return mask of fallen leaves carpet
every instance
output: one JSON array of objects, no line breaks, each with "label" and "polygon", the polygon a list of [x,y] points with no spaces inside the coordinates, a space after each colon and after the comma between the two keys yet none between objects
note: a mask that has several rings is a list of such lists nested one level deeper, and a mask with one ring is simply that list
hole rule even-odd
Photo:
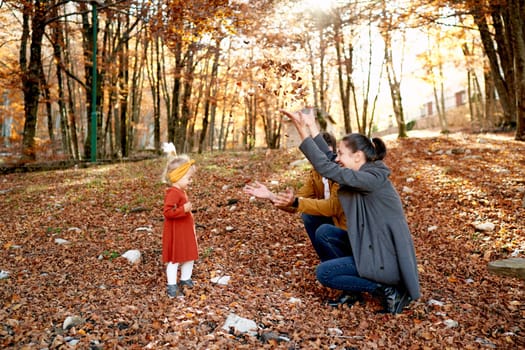
[{"label": "fallen leaves carpet", "polygon": [[[525,144],[497,135],[454,135],[386,141],[390,151],[385,161],[392,169],[392,180],[401,196],[413,236],[419,263],[422,297],[400,315],[375,314],[379,304],[371,297],[353,307],[329,308],[323,303],[338,294],[315,281],[315,268],[318,262],[298,215],[277,210],[267,202],[250,200],[241,190],[247,182],[258,180],[276,190],[299,186],[308,170],[307,166],[291,167],[290,162],[303,158],[297,150],[234,152],[194,155],[199,170],[188,192],[194,206],[200,257],[194,267],[195,288],[184,299],[169,299],[166,294],[165,269],[161,262],[162,204],[165,185],[159,182],[165,161],[160,159],[65,170],[3,175],[0,179],[0,268],[6,275],[0,281],[0,347],[7,349],[264,349],[517,349],[525,347],[525,301],[523,280],[492,275],[487,270],[488,261],[512,256],[525,257]],[[259,335],[241,334],[221,328],[231,313],[257,322]],[[132,248],[141,251],[141,262],[132,265],[121,255]],[[228,286],[212,283],[213,277],[230,276]],[[493,223],[492,231],[476,230],[475,223]],[[77,317],[83,322],[63,328],[67,317]]]}]

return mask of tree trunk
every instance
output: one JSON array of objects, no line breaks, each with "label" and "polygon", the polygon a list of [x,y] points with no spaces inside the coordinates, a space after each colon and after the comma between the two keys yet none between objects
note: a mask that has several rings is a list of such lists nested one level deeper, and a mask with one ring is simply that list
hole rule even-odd
[{"label": "tree trunk", "polygon": [[389,85],[394,115],[398,126],[398,138],[408,137],[404,117],[404,111],[402,103],[401,86],[401,78],[402,74],[397,74],[394,63],[393,58],[392,38],[391,33],[393,30],[392,17],[393,16],[386,11],[385,1],[382,2],[382,19],[380,33],[384,41],[384,61],[386,70],[387,78]]},{"label": "tree trunk", "polygon": [[[225,134],[227,134],[227,130],[229,125],[226,114],[227,103],[228,97],[229,79],[224,79],[224,85],[222,89],[223,92],[221,118],[219,127],[218,144],[218,149],[222,151],[225,149]],[[226,67],[226,75],[229,75],[231,68],[230,62],[231,54],[232,41],[230,39],[228,49],[226,53],[227,60]],[[237,94],[233,93],[232,95],[234,96]]]},{"label": "tree trunk", "polygon": [[[351,85],[352,63],[352,46],[349,44],[350,57],[346,57],[344,53],[344,43],[341,25],[341,21],[337,21],[334,26],[335,34],[335,46],[337,58],[337,66],[339,91],[340,95],[343,114],[344,125],[345,133],[351,133],[352,131],[350,112],[350,97]],[[343,72],[343,67],[346,67],[346,72]],[[345,83],[344,77],[347,79]]]},{"label": "tree trunk", "polygon": [[189,49],[188,49],[186,62],[186,71],[184,83],[183,88],[184,88],[182,96],[181,106],[181,120],[179,124],[179,127],[182,133],[184,130],[184,136],[180,143],[183,151],[187,153],[192,150],[192,143],[187,141],[193,139],[193,132],[188,131],[188,124],[191,119],[191,115],[192,111],[191,106],[191,102],[190,100],[192,96],[194,76],[195,65],[194,64],[194,54],[195,46],[191,45]]},{"label": "tree trunk", "polygon": [[[203,120],[202,123],[202,130],[199,142],[198,153],[202,153],[204,148],[204,144],[208,130],[208,127],[210,123],[210,109],[213,108],[212,104],[214,104],[212,95],[214,94],[215,90],[219,64],[220,52],[219,46],[220,44],[220,40],[217,41],[217,46],[211,49],[214,51],[212,67],[206,91],[204,106]],[[213,148],[213,139],[209,141],[211,141],[210,148]],[[214,127],[213,122],[210,127],[212,128]]]},{"label": "tree trunk", "polygon": [[[19,60],[22,73],[22,87],[24,98],[24,113],[25,119],[22,144],[22,148],[23,161],[36,160],[35,140],[38,111],[38,107],[40,95],[40,77],[42,54],[42,42],[44,34],[46,22],[45,13],[46,7],[38,0],[33,3],[25,2],[23,12],[23,28],[20,51],[20,56]],[[27,63],[27,43],[30,36],[31,38],[29,63]],[[31,20],[31,33],[30,35],[29,23]],[[32,17],[29,15],[33,13]]]},{"label": "tree trunk", "polygon": [[223,38],[217,38],[216,41],[215,53],[214,68],[215,72],[211,71],[214,75],[211,93],[211,99],[212,97],[211,105],[210,134],[209,132],[210,144],[210,151],[213,152],[215,144],[216,138],[216,119],[218,103],[218,98],[220,86],[218,74],[219,66],[220,61],[221,53],[220,45]]},{"label": "tree trunk", "polygon": [[[92,104],[95,103],[95,109],[99,104],[100,99],[99,88],[101,79],[97,79],[97,86],[95,87],[96,95],[95,101],[92,101],[92,84],[94,76],[93,75],[93,66],[94,62],[92,57],[94,48],[93,27],[89,20],[89,12],[85,3],[79,3],[79,8],[82,14],[82,27],[84,63],[85,85],[87,106],[86,111],[87,136],[84,141],[84,159],[91,159],[91,137],[96,136],[98,145],[98,129],[95,135],[92,130],[93,125],[92,122]],[[97,118],[96,124],[98,125],[98,114],[93,117]],[[97,67],[97,71],[95,74],[99,73]]]},{"label": "tree trunk", "polygon": [[[154,147],[157,152],[160,152],[160,121],[161,99],[161,74],[160,53],[159,49],[161,38],[155,34],[147,34],[143,43],[146,56],[146,71],[152,96],[153,114],[153,127]],[[151,41],[154,45],[148,45]],[[149,37],[148,35],[153,35]]]},{"label": "tree trunk", "polygon": [[398,137],[403,138],[408,136],[404,119],[404,115],[402,103],[400,83],[393,69],[393,64],[391,54],[391,48],[387,48],[385,45],[385,51],[386,69],[390,90],[393,108],[394,115],[398,126]]},{"label": "tree trunk", "polygon": [[392,103],[394,115],[398,126],[398,137],[403,138],[408,136],[405,123],[403,106],[402,105],[401,88],[399,79],[395,71],[392,55],[391,41],[389,37],[385,37],[385,63],[387,78],[389,84]]},{"label": "tree trunk", "polygon": [[488,128],[492,128],[495,124],[496,118],[495,114],[496,104],[496,90],[494,81],[492,73],[490,69],[486,69],[484,75],[485,98],[486,102],[485,107],[485,117],[483,121],[483,127]]},{"label": "tree trunk", "polygon": [[516,120],[516,128],[515,139],[521,141],[525,141],[525,38],[523,21],[525,20],[525,2],[522,0],[510,0],[509,16],[509,21],[511,25],[511,32],[515,64],[515,73],[517,109]]},{"label": "tree trunk", "polygon": [[[154,113],[154,139],[155,149],[160,152],[160,119],[161,97],[161,84],[162,78],[161,69],[162,71],[160,56],[160,47],[159,49],[161,38],[156,36],[155,41],[155,48],[156,70],[157,72],[156,79],[154,79],[155,91],[154,98],[156,109]],[[169,106],[167,106],[167,115],[169,115]]]},{"label": "tree trunk", "polygon": [[[80,159],[80,155],[77,129],[77,125],[75,109],[75,97],[76,95],[75,90],[73,87],[73,81],[71,77],[66,80],[68,94],[68,98],[67,102],[68,106],[68,118],[70,129],[71,145],[74,159]],[[63,34],[65,41],[66,48],[64,57],[66,62],[65,66],[71,66],[70,70],[73,75],[74,73],[74,67],[71,63],[70,50],[71,46],[68,27],[68,23],[67,19],[64,23]]]},{"label": "tree trunk", "polygon": [[[71,149],[71,145],[69,133],[69,126],[66,107],[66,100],[63,83],[63,75],[62,68],[64,65],[62,54],[63,47],[65,47],[65,43],[63,35],[63,27],[61,22],[57,21],[52,24],[53,52],[53,56],[55,60],[56,74],[57,78],[58,100],[59,115],[61,130],[61,142],[62,150],[69,156],[72,154]],[[53,13],[54,17],[56,17],[58,13],[56,8]]]},{"label": "tree trunk", "polygon": [[54,148],[54,143],[55,139],[54,134],[53,115],[52,110],[50,91],[45,74],[42,62],[41,60],[39,66],[40,76],[40,86],[44,96],[44,101],[46,108],[47,120],[48,134],[52,151]]},{"label": "tree trunk", "polygon": [[465,57],[465,64],[467,68],[467,98],[470,116],[471,125],[473,129],[480,130],[484,127],[483,125],[484,121],[483,110],[484,100],[482,96],[479,81],[475,71],[471,66],[471,62],[473,58],[473,54],[465,42],[462,46],[462,51]]},{"label": "tree trunk", "polygon": [[174,77],[171,101],[171,114],[169,114],[167,123],[168,127],[168,141],[173,142],[177,149],[181,150],[184,143],[185,132],[179,129],[180,115],[179,111],[180,107],[179,103],[181,90],[181,83],[183,67],[182,56],[182,44],[180,41],[175,44],[175,53],[174,51],[175,58]]},{"label": "tree trunk", "polygon": [[[498,93],[500,103],[503,110],[504,120],[510,120],[515,114],[514,100],[511,95],[512,83],[512,78],[507,75],[508,70],[506,67],[512,67],[513,65],[512,59],[505,52],[508,48],[508,44],[501,48],[500,45],[505,43],[505,41],[500,39],[501,42],[498,42],[498,49],[496,49],[496,44],[492,39],[492,35],[487,22],[485,14],[478,8],[478,11],[474,11],[474,19],[480,33],[480,37],[489,62],[491,72],[496,89]],[[501,30],[501,25],[497,25],[498,31],[498,38],[502,37]],[[498,13],[493,13],[492,18],[499,18]],[[500,69],[500,58],[501,60],[501,69]],[[505,75],[500,74],[504,71]],[[498,19],[496,22],[501,23]]]},{"label": "tree trunk", "polygon": [[[198,88],[192,101],[193,108],[192,111],[192,115],[188,123],[188,149],[193,149],[195,142],[195,123],[198,117],[200,109],[200,105],[202,101],[205,87],[206,83],[205,83],[204,79],[200,79],[197,86]],[[198,75],[201,76],[206,76],[207,69],[208,65],[204,64],[200,71]]]},{"label": "tree trunk", "polygon": [[445,93],[444,82],[445,80],[443,72],[443,61],[440,48],[440,43],[438,38],[438,50],[439,60],[438,69],[440,85],[440,102],[441,106],[440,110],[441,112],[439,115],[441,127],[441,133],[445,134],[449,132],[448,124],[447,115],[445,104]]},{"label": "tree trunk", "polygon": [[143,76],[142,72],[144,67],[146,57],[144,46],[142,46],[142,51],[139,47],[144,40],[142,39],[145,35],[145,31],[142,27],[139,31],[137,40],[135,42],[134,54],[135,56],[133,62],[131,84],[130,94],[131,94],[130,108],[131,118],[132,121],[129,136],[129,149],[132,150],[136,147],[144,148],[145,144],[139,142],[137,128],[140,122],[142,93],[144,87]]},{"label": "tree trunk", "polygon": [[[129,89],[128,85],[129,79],[129,62],[128,58],[129,52],[129,42],[125,41],[118,53],[119,61],[119,97],[120,129],[120,146],[122,157],[127,158],[129,155],[129,150],[128,131],[130,127],[128,117],[128,103]],[[126,17],[128,20],[126,24],[126,31],[128,30],[129,24],[129,17]]]}]

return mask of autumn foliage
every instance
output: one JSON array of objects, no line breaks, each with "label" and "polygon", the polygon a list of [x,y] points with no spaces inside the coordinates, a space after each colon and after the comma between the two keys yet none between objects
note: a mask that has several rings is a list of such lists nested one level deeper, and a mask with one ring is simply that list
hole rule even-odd
[{"label": "autumn foliage", "polygon": [[[351,308],[331,309],[322,303],[338,293],[316,283],[314,271],[318,262],[298,216],[274,209],[268,202],[252,201],[241,192],[245,183],[259,179],[277,189],[299,185],[307,169],[289,167],[292,161],[302,158],[296,149],[195,155],[199,169],[188,195],[194,204],[200,255],[194,269],[195,289],[183,299],[169,299],[165,292],[165,272],[161,260],[162,201],[165,186],[159,182],[164,163],[162,159],[53,171],[3,175],[0,179],[0,270],[9,274],[0,281],[0,347],[8,349],[66,349],[75,341],[77,349],[227,349],[279,348],[284,349],[474,349],[483,348],[516,349],[525,347],[525,299],[521,280],[494,276],[486,268],[488,261],[513,255],[524,257],[525,243],[525,150],[523,144],[512,140],[512,135],[456,135],[387,140],[389,151],[386,161],[393,170],[392,179],[401,196],[416,246],[423,297],[400,315],[376,315],[379,304],[371,298]],[[221,329],[230,312],[255,321],[259,327],[257,337]],[[120,255],[131,248],[141,250],[142,260],[134,266]],[[494,231],[475,231],[475,222],[495,223]],[[226,287],[211,282],[213,276],[232,276]],[[73,315],[83,321],[64,330],[64,320]]]}]

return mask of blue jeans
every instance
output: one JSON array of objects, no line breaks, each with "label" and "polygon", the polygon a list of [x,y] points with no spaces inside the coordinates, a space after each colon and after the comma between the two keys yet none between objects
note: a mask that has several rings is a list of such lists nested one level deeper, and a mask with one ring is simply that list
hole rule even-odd
[{"label": "blue jeans", "polygon": [[325,261],[341,257],[352,256],[352,249],[349,240],[347,231],[330,224],[322,224],[317,230],[315,234],[315,243],[314,245],[321,261]]},{"label": "blue jeans", "polygon": [[320,258],[319,251],[317,247],[316,240],[316,232],[320,226],[324,224],[328,224],[333,225],[333,221],[331,217],[310,215],[302,213],[301,216],[306,231],[308,235],[314,249]]},{"label": "blue jeans", "polygon": [[318,281],[324,286],[331,288],[348,292],[367,292],[372,293],[377,291],[381,284],[372,281],[364,278],[359,277],[356,267],[355,261],[353,256],[346,256],[322,262],[318,265],[316,273]]},{"label": "blue jeans", "polygon": [[364,278],[359,277],[348,236],[347,231],[332,225],[321,225],[316,232],[316,244],[321,261],[317,268],[316,272],[318,281],[323,285],[330,288],[351,292],[372,292],[376,291],[380,284]]}]

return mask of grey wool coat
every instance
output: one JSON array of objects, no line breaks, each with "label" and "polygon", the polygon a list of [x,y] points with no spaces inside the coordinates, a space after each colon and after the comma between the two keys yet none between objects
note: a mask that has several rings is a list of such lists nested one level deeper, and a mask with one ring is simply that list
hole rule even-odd
[{"label": "grey wool coat", "polygon": [[389,179],[390,169],[381,161],[367,162],[357,171],[342,167],[328,158],[329,149],[321,135],[314,139],[308,137],[300,144],[300,148],[319,174],[340,184],[338,195],[347,220],[347,230],[358,272],[361,277],[383,284],[404,286],[413,300],[420,298],[420,290],[416,257],[412,239],[399,195]]}]

